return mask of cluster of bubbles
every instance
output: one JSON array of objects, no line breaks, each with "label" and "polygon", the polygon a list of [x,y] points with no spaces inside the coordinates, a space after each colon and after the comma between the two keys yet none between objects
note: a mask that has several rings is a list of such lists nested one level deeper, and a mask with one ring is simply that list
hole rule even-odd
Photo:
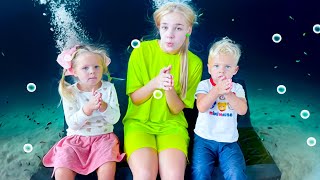
[{"label": "cluster of bubbles", "polygon": [[175,2],[188,4],[193,0],[153,0],[153,8],[156,9],[157,9],[161,6],[169,2]]},{"label": "cluster of bubbles", "polygon": [[46,5],[50,11],[51,15],[50,23],[52,27],[50,30],[54,32],[54,36],[56,43],[56,48],[60,50],[60,52],[65,49],[72,47],[76,44],[91,41],[86,31],[82,28],[80,23],[75,19],[77,10],[80,4],[80,0],[66,1],[68,0],[37,0],[38,3],[42,5]]},{"label": "cluster of bubbles", "polygon": [[47,2],[47,0],[39,0],[38,3],[43,5],[44,4],[48,3]]}]

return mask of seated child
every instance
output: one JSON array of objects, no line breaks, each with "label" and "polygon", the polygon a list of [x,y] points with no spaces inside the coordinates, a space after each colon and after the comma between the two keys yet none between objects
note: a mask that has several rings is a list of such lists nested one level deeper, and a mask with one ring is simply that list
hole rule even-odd
[{"label": "seated child", "polygon": [[[49,167],[54,167],[53,174],[56,180],[63,179],[74,179],[77,173],[86,175],[94,171],[97,172],[98,179],[114,179],[116,168],[116,163],[122,160],[125,154],[120,154],[119,147],[119,141],[117,137],[113,132],[113,125],[120,119],[120,111],[116,91],[114,85],[109,82],[101,80],[103,75],[108,73],[107,66],[111,63],[110,59],[103,48],[86,45],[77,45],[72,48],[65,50],[58,56],[57,61],[63,68],[62,77],[59,84],[59,92],[62,99],[66,123],[68,124],[67,135],[54,145],[44,157],[43,162],[44,166]],[[76,83],[72,84],[68,84],[64,78],[68,75],[75,77]]]},{"label": "seated child", "polygon": [[226,37],[212,45],[209,52],[208,63],[208,71],[212,78],[201,81],[198,86],[195,95],[197,107],[199,112],[194,132],[195,132],[192,162],[192,176],[194,180],[200,180],[211,179],[212,173],[215,167],[215,163],[219,161],[219,166],[226,180],[239,180],[246,179],[245,168],[245,161],[241,150],[237,142],[239,136],[237,128],[237,114],[242,115],[246,114],[248,108],[244,90],[240,84],[232,82],[232,77],[239,71],[238,63],[241,53],[239,46]]}]

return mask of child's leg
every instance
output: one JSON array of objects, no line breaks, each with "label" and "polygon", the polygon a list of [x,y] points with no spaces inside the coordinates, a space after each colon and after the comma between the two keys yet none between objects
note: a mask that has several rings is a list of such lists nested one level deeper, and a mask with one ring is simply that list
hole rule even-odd
[{"label": "child's leg", "polygon": [[104,180],[108,179],[113,180],[115,178],[116,166],[116,162],[108,162],[106,163],[101,166],[96,170],[98,178],[98,180]]},{"label": "child's leg", "polygon": [[55,171],[55,179],[58,180],[74,180],[76,175],[76,173],[70,169],[61,167],[62,168],[57,168]]},{"label": "child's leg", "polygon": [[157,138],[157,142],[159,154],[159,171],[161,179],[166,180],[183,180],[184,178],[187,159],[187,152],[189,140],[188,136],[183,134],[174,132],[175,133],[163,135],[157,135],[156,140]]},{"label": "child's leg", "polygon": [[159,170],[161,178],[161,179],[166,180],[183,180],[184,178],[185,171],[186,165],[186,156],[181,150],[175,149],[168,149],[161,151],[159,155]]},{"label": "child's leg", "polygon": [[215,152],[217,152],[218,146],[218,144],[214,141],[206,140],[195,134],[194,137],[193,154],[191,163],[192,173],[192,179],[195,180],[211,180],[212,178],[212,173],[214,169],[215,160],[217,156]]},{"label": "child's leg", "polygon": [[158,156],[156,150],[152,148],[142,148],[133,152],[130,157],[128,161],[129,166],[132,172],[134,180],[155,180],[157,176],[158,172]]},{"label": "child's leg", "polygon": [[245,172],[245,168],[246,168],[244,157],[240,148],[237,142],[233,142],[235,143],[225,143],[221,144],[220,149],[221,147],[221,152],[219,155],[220,167],[225,179],[228,180],[243,180],[247,179]]},{"label": "child's leg", "polygon": [[132,131],[130,132],[126,131],[124,139],[124,143],[125,152],[127,153],[128,161],[129,166],[133,175],[134,180],[154,179],[155,180],[157,176],[158,172],[158,155],[156,150],[157,146],[155,136],[151,134],[140,132],[136,132]]}]

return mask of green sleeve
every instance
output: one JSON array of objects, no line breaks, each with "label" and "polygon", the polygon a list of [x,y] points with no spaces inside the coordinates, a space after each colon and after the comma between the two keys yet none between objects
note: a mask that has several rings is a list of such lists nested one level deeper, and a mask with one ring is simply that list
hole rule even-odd
[{"label": "green sleeve", "polygon": [[126,90],[126,94],[128,95],[138,89],[143,86],[142,70],[141,67],[145,66],[141,63],[145,62],[140,58],[144,58],[143,57],[140,51],[140,48],[133,50],[130,56],[128,64],[127,79]]}]

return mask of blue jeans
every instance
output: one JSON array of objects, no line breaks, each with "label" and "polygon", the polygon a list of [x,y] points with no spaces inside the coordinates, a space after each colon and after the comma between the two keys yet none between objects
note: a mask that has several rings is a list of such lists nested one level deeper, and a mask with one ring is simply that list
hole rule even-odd
[{"label": "blue jeans", "polygon": [[243,180],[247,179],[245,172],[246,167],[244,157],[240,148],[237,142],[231,143],[227,143],[219,142],[212,140],[208,140],[201,137],[195,134],[194,139],[193,153],[191,165],[192,171],[192,178],[195,180],[212,180],[212,173],[216,170],[213,168],[219,168],[215,166],[218,162],[221,172],[222,171],[223,175],[226,180]]}]

